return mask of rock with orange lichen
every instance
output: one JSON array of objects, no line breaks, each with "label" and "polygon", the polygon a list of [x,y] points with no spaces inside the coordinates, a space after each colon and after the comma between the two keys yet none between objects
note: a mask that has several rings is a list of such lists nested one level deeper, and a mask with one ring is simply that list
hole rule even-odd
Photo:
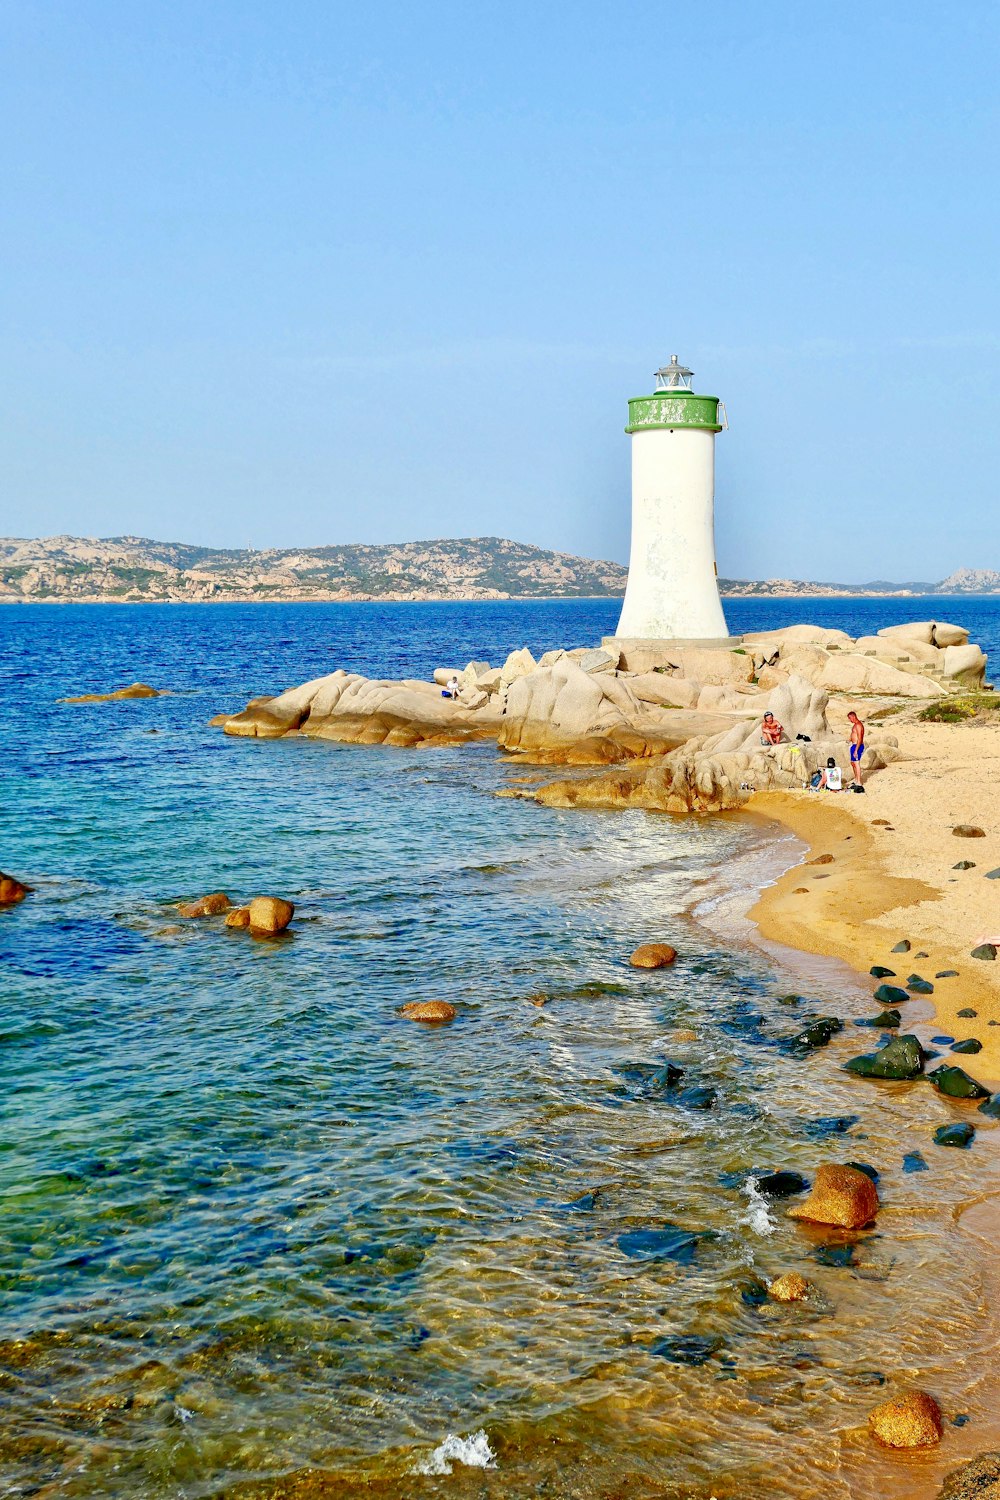
[{"label": "rock with orange lichen", "polygon": [[448,1002],[439,999],[421,1002],[409,1002],[401,1007],[400,1014],[404,1017],[411,1020],[428,1023],[444,1023],[453,1020],[457,1014],[456,1008]]},{"label": "rock with orange lichen", "polygon": [[898,1448],[926,1447],[937,1444],[942,1436],[942,1421],[940,1407],[931,1396],[921,1391],[910,1391],[893,1398],[874,1409],[869,1416],[869,1424],[876,1437],[887,1446]]},{"label": "rock with orange lichen", "polygon": [[226,916],[225,924],[227,928],[244,929],[250,927],[250,907],[246,906],[232,909]]},{"label": "rock with orange lichen", "polygon": [[0,906],[7,906],[19,903],[25,899],[26,895],[30,893],[31,888],[10,875],[0,872]]},{"label": "rock with orange lichen", "polygon": [[668,966],[674,963],[677,957],[677,952],[671,945],[663,943],[650,943],[638,946],[630,955],[629,964],[634,967],[648,969],[654,969]]},{"label": "rock with orange lichen", "polygon": [[178,912],[180,916],[190,919],[197,919],[221,914],[228,911],[232,904],[227,894],[221,891],[209,894],[193,902],[183,903],[178,906]]},{"label": "rock with orange lichen", "polygon": [[768,1288],[769,1295],[774,1299],[781,1302],[790,1302],[805,1299],[809,1289],[809,1283],[799,1273],[791,1272],[780,1276],[771,1282]]},{"label": "rock with orange lichen", "polygon": [[867,1174],[849,1166],[826,1164],[817,1168],[812,1191],[804,1202],[789,1211],[789,1217],[850,1229],[862,1228],[876,1218],[880,1206],[876,1187]]}]

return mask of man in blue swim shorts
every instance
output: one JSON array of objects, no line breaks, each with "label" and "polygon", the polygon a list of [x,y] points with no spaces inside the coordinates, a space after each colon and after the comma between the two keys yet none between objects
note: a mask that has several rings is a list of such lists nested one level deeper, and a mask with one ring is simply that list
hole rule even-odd
[{"label": "man in blue swim shorts", "polygon": [[853,780],[856,785],[862,785],[861,766],[861,761],[864,751],[864,743],[865,727],[856,712],[852,711],[847,715],[851,725],[850,754],[851,768]]}]

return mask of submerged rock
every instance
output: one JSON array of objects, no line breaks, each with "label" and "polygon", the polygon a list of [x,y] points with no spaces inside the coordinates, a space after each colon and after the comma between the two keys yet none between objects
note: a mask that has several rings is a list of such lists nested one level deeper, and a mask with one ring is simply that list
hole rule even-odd
[{"label": "submerged rock", "polygon": [[702,1111],[712,1110],[717,1105],[719,1096],[716,1089],[708,1086],[693,1086],[681,1091],[676,1097],[678,1103],[690,1109]]},{"label": "submerged rock", "polygon": [[31,892],[31,888],[10,875],[0,872],[0,906],[18,904]]},{"label": "submerged rock", "polygon": [[966,1150],[971,1144],[975,1136],[975,1128],[967,1122],[959,1122],[939,1127],[935,1130],[933,1138],[935,1143],[943,1147],[952,1147]]},{"label": "submerged rock", "polygon": [[443,1000],[437,999],[423,1002],[409,1002],[401,1007],[400,1014],[404,1017],[411,1020],[428,1023],[442,1023],[449,1022],[455,1018],[457,1014],[456,1007]]},{"label": "submerged rock", "polygon": [[153,698],[163,695],[163,690],[158,690],[139,681],[128,686],[103,694],[87,694],[59,699],[58,702],[68,704],[100,703],[125,700]]},{"label": "submerged rock", "polygon": [[638,946],[630,956],[629,961],[630,965],[637,968],[654,969],[668,966],[674,963],[677,957],[677,952],[671,945],[663,943],[651,943]]},{"label": "submerged rock", "polygon": [[920,1390],[902,1394],[882,1404],[869,1414],[869,1424],[876,1437],[886,1445],[899,1448],[930,1446],[939,1442],[942,1435],[942,1422],[940,1408],[932,1397]]},{"label": "submerged rock", "polygon": [[929,1170],[927,1163],[919,1151],[914,1151],[904,1155],[903,1160],[903,1171],[907,1174]]},{"label": "submerged rock", "polygon": [[960,1468],[948,1475],[937,1500],[1000,1500],[1000,1450],[982,1453]]},{"label": "submerged rock", "polygon": [[923,1071],[925,1054],[917,1037],[910,1033],[894,1038],[876,1052],[852,1058],[844,1064],[845,1070],[858,1076],[891,1080],[908,1080],[920,1076]]},{"label": "submerged rock", "polygon": [[723,1348],[722,1338],[691,1335],[681,1335],[662,1338],[650,1346],[650,1353],[674,1362],[696,1366],[704,1364]]},{"label": "submerged rock", "polygon": [[665,1258],[685,1266],[691,1264],[701,1242],[714,1237],[711,1231],[689,1231],[669,1222],[665,1222],[659,1227],[628,1231],[619,1236],[617,1242],[619,1249],[632,1258]]},{"label": "submerged rock", "polygon": [[205,896],[193,902],[183,903],[178,906],[178,912],[180,916],[190,919],[196,919],[221,914],[229,910],[232,904],[227,894],[220,891]]},{"label": "submerged rock", "polygon": [[927,1076],[939,1091],[949,1097],[964,1099],[987,1099],[990,1092],[959,1067],[942,1064]]},{"label": "submerged rock", "polygon": [[769,1295],[775,1300],[782,1302],[790,1302],[804,1299],[808,1293],[809,1287],[807,1280],[798,1273],[790,1272],[782,1275],[773,1280],[768,1287]]},{"label": "submerged rock", "polygon": [[793,1195],[806,1190],[809,1186],[808,1178],[793,1170],[781,1169],[773,1172],[763,1173],[752,1173],[758,1192],[765,1197],[779,1198]]},{"label": "submerged rock", "polygon": [[851,1229],[861,1228],[876,1218],[879,1210],[879,1199],[876,1187],[865,1173],[849,1166],[822,1164],[817,1170],[813,1189],[805,1203],[789,1210],[789,1217]]},{"label": "submerged rock", "polygon": [[254,897],[249,906],[249,929],[255,935],[273,936],[285,930],[288,926],[294,914],[295,908],[293,903],[278,897],[268,896]]}]

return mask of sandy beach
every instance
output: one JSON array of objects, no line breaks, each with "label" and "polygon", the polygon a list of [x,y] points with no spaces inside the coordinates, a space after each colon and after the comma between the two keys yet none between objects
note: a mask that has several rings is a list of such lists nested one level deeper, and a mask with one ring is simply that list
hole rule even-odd
[{"label": "sandy beach", "polygon": [[[894,969],[903,980],[915,972],[934,983],[932,1001],[940,1027],[958,1037],[978,1036],[984,1049],[970,1064],[970,1071],[988,1082],[1000,1079],[1000,973],[996,964],[970,958],[971,950],[981,941],[1000,935],[1000,884],[985,877],[1000,865],[1000,810],[988,793],[1000,774],[1000,726],[992,724],[941,724],[910,722],[898,728],[904,757],[868,779],[865,796],[770,791],[754,798],[751,812],[785,824],[810,846],[805,860],[767,889],[751,913],[765,937],[804,950],[834,956],[865,972],[876,963]],[[985,838],[958,837],[951,831],[962,823],[982,828]],[[912,944],[909,952],[890,951],[904,938]],[[960,1017],[957,1012],[972,1007],[976,1018]],[[957,977],[937,979],[947,969],[958,970]],[[964,860],[975,861],[972,869],[953,868]]]}]

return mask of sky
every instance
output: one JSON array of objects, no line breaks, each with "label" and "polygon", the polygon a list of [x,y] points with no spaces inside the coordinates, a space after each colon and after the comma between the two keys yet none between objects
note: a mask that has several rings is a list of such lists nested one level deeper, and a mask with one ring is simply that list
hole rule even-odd
[{"label": "sky", "polygon": [[223,546],[300,546],[493,534],[590,556],[628,558],[630,492],[626,398],[652,390],[652,372],[674,352],[696,371],[695,388],[724,398],[731,427],[716,442],[719,572],[729,577],[938,580],[958,566],[1000,566],[996,503],[1000,468],[1000,96],[996,87],[1000,8],[991,3],[747,3],[612,5],[608,0],[344,3],[340,0],[7,1],[0,20],[0,535],[137,535]]}]

